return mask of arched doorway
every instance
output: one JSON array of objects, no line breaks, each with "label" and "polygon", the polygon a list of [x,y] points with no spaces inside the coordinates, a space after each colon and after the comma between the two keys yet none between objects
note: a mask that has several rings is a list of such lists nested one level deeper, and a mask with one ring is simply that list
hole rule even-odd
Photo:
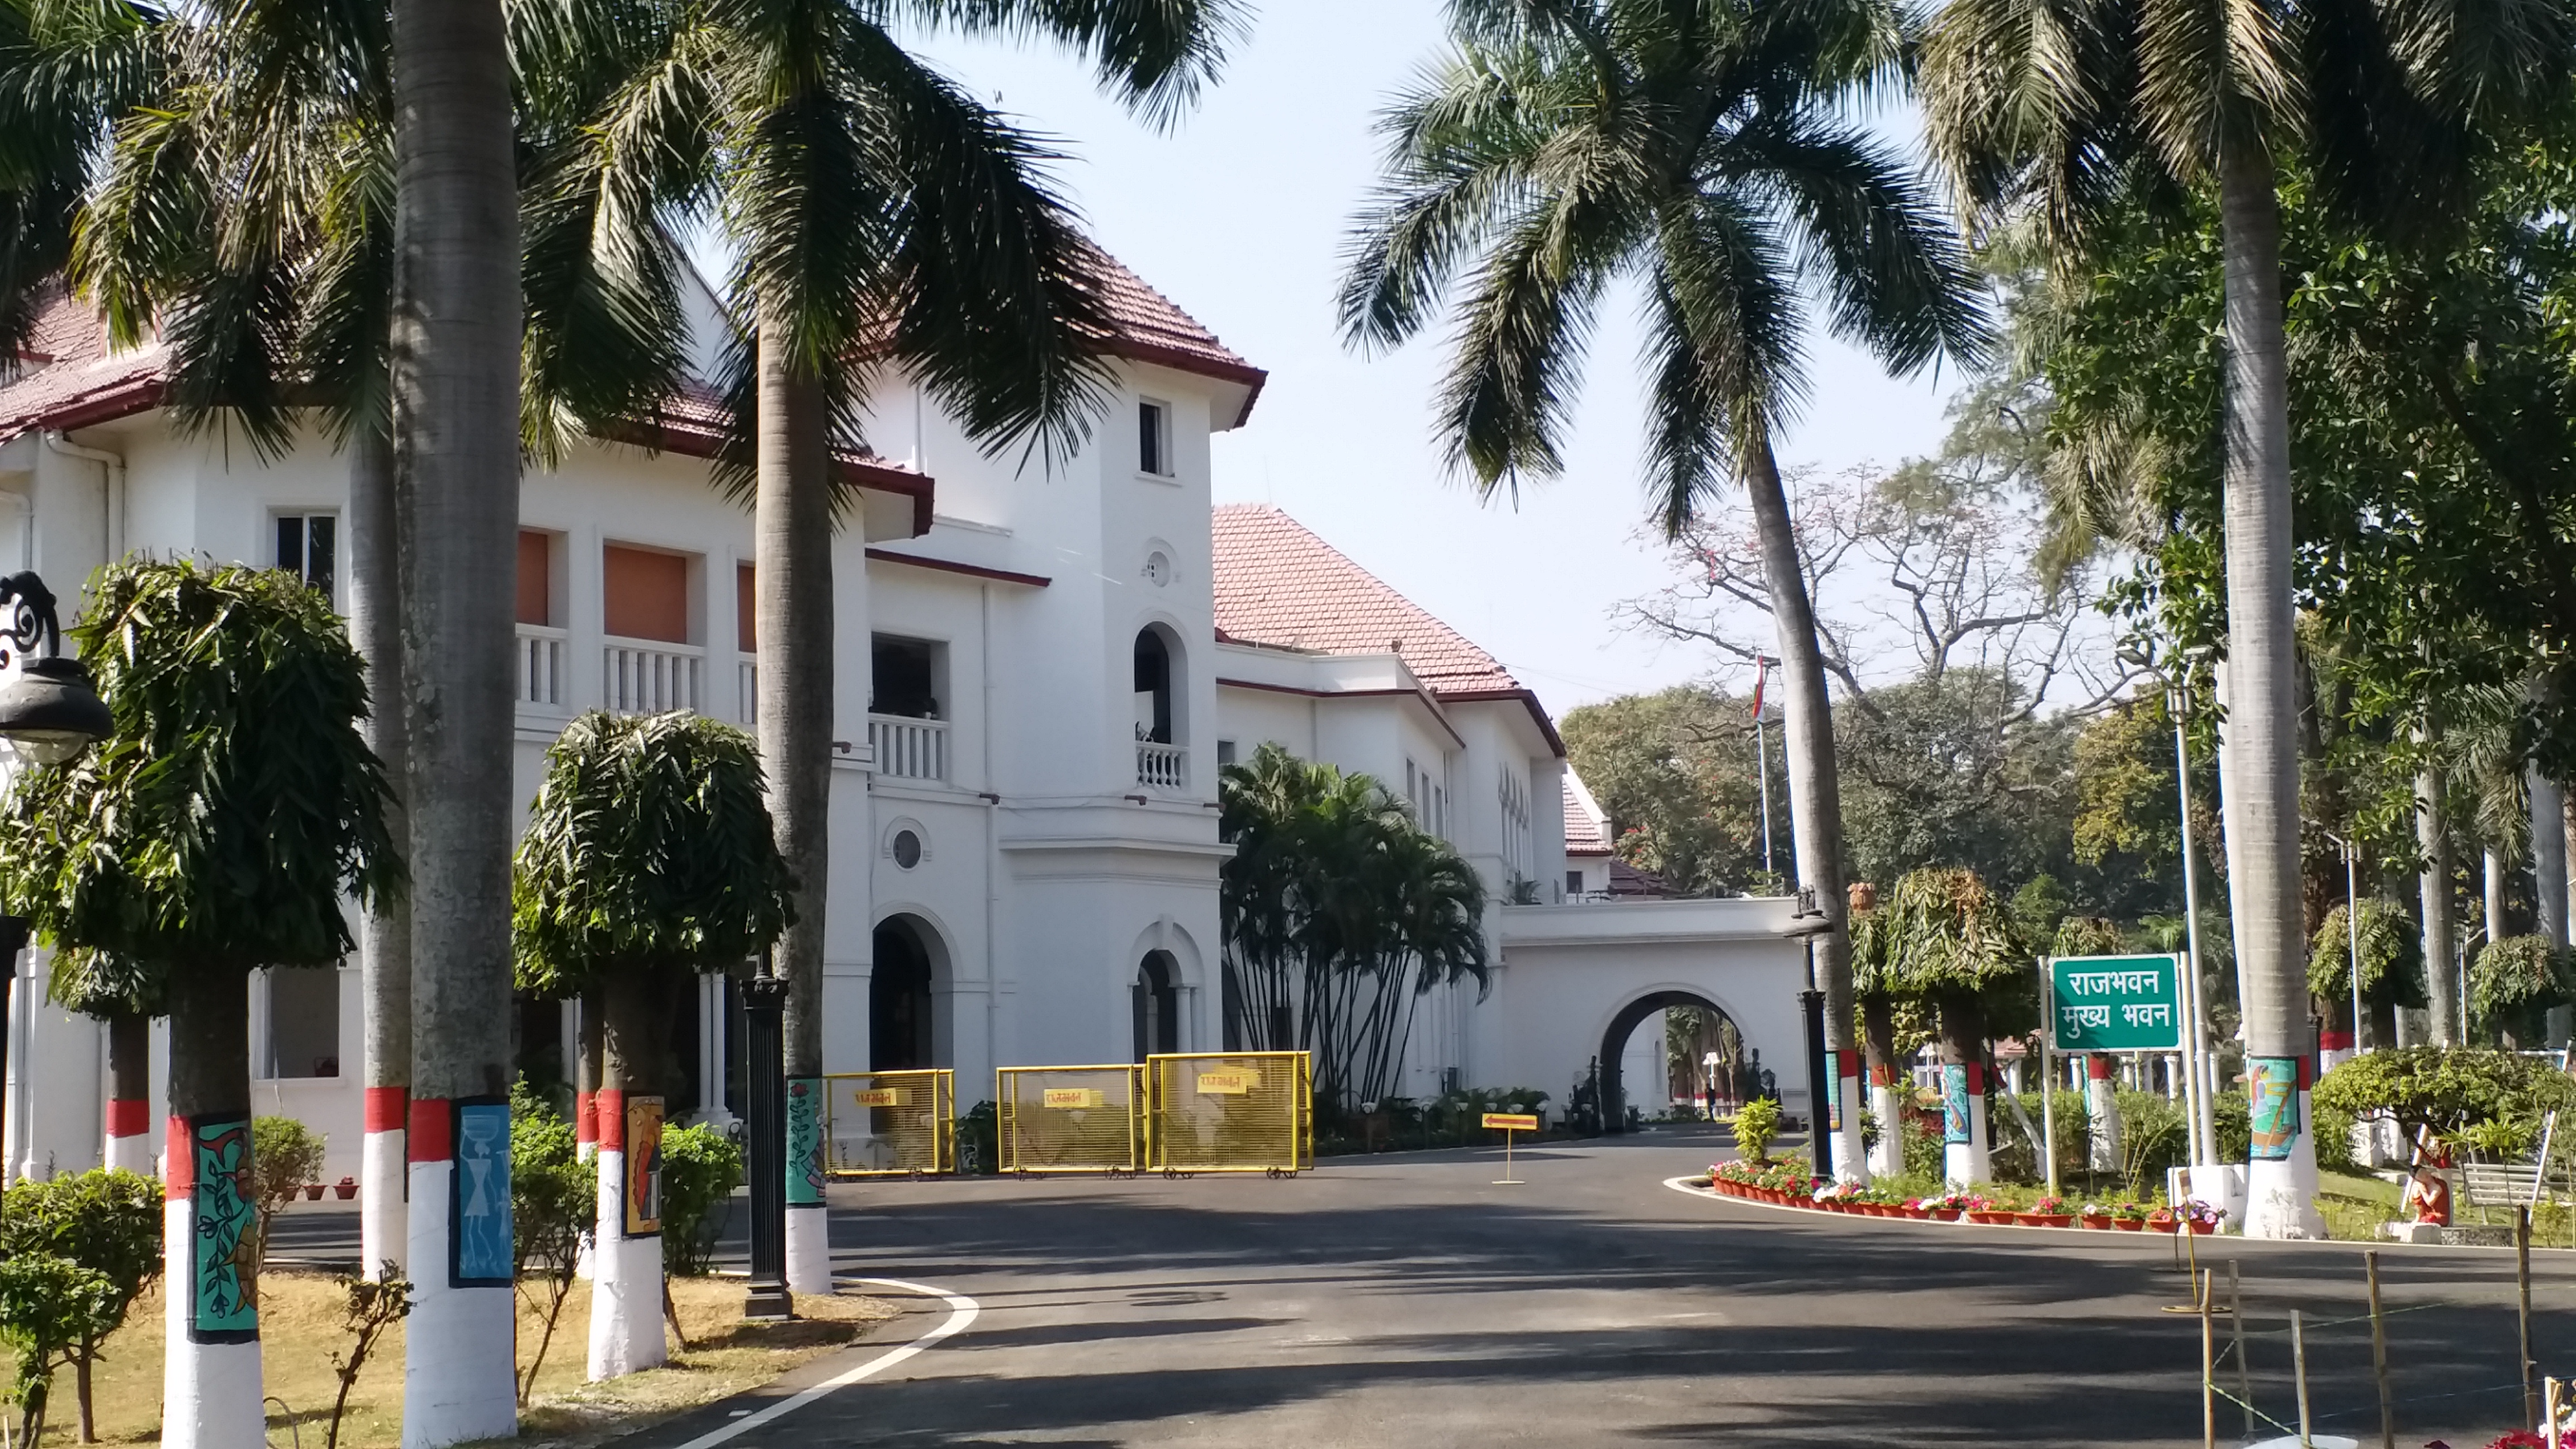
[{"label": "arched doorway", "polygon": [[[1626,1131],[1627,1095],[1623,1065],[1631,1033],[1647,1018],[1672,1008],[1693,1008],[1708,1015],[1712,1031],[1734,1025],[1724,1009],[1705,996],[1684,990],[1658,990],[1628,1003],[1615,1015],[1603,1035],[1598,1060],[1598,1079],[1603,1131],[1618,1134]],[[1663,1101],[1664,1092],[1653,1092],[1653,1100]]]},{"label": "arched doorway", "polygon": [[1149,626],[1138,633],[1134,642],[1133,679],[1135,726],[1138,742],[1175,744],[1174,673],[1171,651],[1159,629]]},{"label": "arched doorway", "polygon": [[1179,1002],[1176,960],[1170,952],[1158,949],[1145,954],[1131,989],[1134,1018],[1135,1060],[1142,1061],[1150,1054],[1180,1051]]},{"label": "arched doorway", "polygon": [[895,916],[877,925],[873,934],[875,963],[870,982],[870,1064],[875,1071],[916,1069],[936,1066],[931,952],[917,925],[907,917]]}]

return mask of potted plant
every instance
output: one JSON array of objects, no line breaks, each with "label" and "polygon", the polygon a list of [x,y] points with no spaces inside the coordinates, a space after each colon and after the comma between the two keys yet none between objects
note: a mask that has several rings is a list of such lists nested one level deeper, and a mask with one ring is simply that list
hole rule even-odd
[{"label": "potted plant", "polygon": [[354,1177],[345,1177],[332,1186],[337,1199],[345,1201],[356,1197],[358,1190],[358,1184]]},{"label": "potted plant", "polygon": [[2124,1201],[2111,1210],[2114,1230],[2133,1232],[2144,1231],[2149,1213],[2147,1208],[2137,1203]]},{"label": "potted plant", "polygon": [[1993,1200],[1982,1196],[1971,1196],[1965,1206],[1966,1219],[1972,1223],[1991,1225],[2010,1224],[2015,1214],[2009,1209],[2001,1206]]},{"label": "potted plant", "polygon": [[2073,1226],[2074,1216],[2068,1209],[2063,1198],[2052,1195],[2045,1195],[2036,1200],[2030,1208],[2017,1214],[2017,1221],[2023,1225],[2060,1228]]},{"label": "potted plant", "polygon": [[2195,1200],[2187,1200],[2177,1208],[2177,1220],[2188,1225],[2189,1231],[2196,1235],[2207,1235],[2215,1233],[2219,1225],[2221,1215],[2217,1209],[2206,1203]]},{"label": "potted plant", "polygon": [[325,1185],[318,1182],[303,1185],[304,1196],[309,1200],[319,1201],[325,1190]]},{"label": "potted plant", "polygon": [[2111,1208],[2103,1204],[2087,1202],[2081,1209],[2078,1220],[2085,1229],[2108,1230],[2112,1228],[2114,1220]]},{"label": "potted plant", "polygon": [[1919,1198],[1905,1200],[1900,1207],[1901,1215],[1910,1220],[1929,1220],[1933,1214],[1926,1204],[1928,1200]]},{"label": "potted plant", "polygon": [[1920,1204],[1930,1219],[1953,1223],[1961,1218],[1967,1201],[1965,1195],[1954,1191],[1947,1191],[1936,1196],[1921,1199]]},{"label": "potted plant", "polygon": [[2178,1231],[2180,1223],[2171,1208],[2159,1206],[2148,1215],[2146,1222],[2148,1230],[2160,1233],[2171,1234]]}]

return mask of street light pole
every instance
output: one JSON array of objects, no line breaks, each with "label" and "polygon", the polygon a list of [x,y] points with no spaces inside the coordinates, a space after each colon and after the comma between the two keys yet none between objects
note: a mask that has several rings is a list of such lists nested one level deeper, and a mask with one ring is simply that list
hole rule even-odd
[{"label": "street light pole", "polygon": [[2186,911],[2185,916],[2191,1041],[2193,1048],[2188,1066],[2193,1075],[2199,1105],[2194,1126],[2194,1156],[2198,1162],[2215,1164],[2217,1157],[2214,1128],[2215,1048],[2210,1038],[2201,971],[2202,959],[2195,854],[2192,836],[2187,727],[2188,692],[2180,681],[2168,685],[2168,706],[2174,720],[2181,858]]},{"label": "street light pole", "polygon": [[788,988],[785,978],[770,973],[765,959],[762,972],[741,982],[746,1046],[744,1066],[746,1165],[750,1193],[749,1264],[745,1317],[751,1320],[780,1320],[795,1316],[786,1281],[785,1202],[786,1144],[783,1009]]},{"label": "street light pole", "polygon": [[[60,654],[60,631],[55,597],[35,572],[27,571],[0,578],[0,736],[23,763],[39,766],[65,765],[114,731],[113,713],[94,691],[86,666]],[[0,962],[6,962],[6,978],[0,980],[0,1081],[8,1080],[8,1046],[21,1004],[15,998],[19,978],[15,961],[27,944],[31,923],[22,917],[0,916]],[[17,1106],[22,1114],[28,1110],[23,1091]]]}]

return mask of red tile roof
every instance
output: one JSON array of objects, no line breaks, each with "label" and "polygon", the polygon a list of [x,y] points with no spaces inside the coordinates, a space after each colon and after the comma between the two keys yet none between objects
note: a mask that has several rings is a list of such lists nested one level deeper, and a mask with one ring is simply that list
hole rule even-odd
[{"label": "red tile roof", "polygon": [[[42,309],[16,368],[0,367],[0,443],[35,428],[77,428],[145,411],[158,402],[163,351],[157,341],[110,356],[103,324],[94,311],[59,290]],[[1232,425],[1241,425],[1267,377],[1113,257],[1100,251],[1103,297],[1114,327],[1106,348],[1113,355],[1235,383],[1247,390]],[[690,451],[684,439],[710,431],[718,400],[709,394],[675,398],[666,413],[676,451]],[[860,459],[867,486],[890,486],[894,478],[879,475],[879,460]]]},{"label": "red tile roof", "polygon": [[1107,349],[1116,355],[1241,384],[1249,389],[1232,424],[1238,426],[1246,419],[1266,380],[1266,373],[1229,349],[1210,331],[1106,252],[1099,252],[1103,298],[1115,328]]},{"label": "red tile roof", "polygon": [[1231,504],[1212,510],[1216,628],[1221,640],[1337,654],[1399,653],[1412,673],[1442,701],[1517,700],[1525,704],[1557,753],[1563,754],[1555,729],[1536,699],[1496,659],[1345,556],[1281,510],[1266,505]]},{"label": "red tile roof", "polygon": [[1609,856],[1612,852],[1603,821],[1595,813],[1597,806],[1578,776],[1569,767],[1564,778],[1563,813],[1566,851],[1569,856]]}]

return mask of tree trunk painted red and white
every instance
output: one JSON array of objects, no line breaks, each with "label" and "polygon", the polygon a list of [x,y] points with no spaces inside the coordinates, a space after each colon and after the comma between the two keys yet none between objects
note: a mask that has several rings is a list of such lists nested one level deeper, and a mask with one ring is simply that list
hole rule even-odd
[{"label": "tree trunk painted red and white", "polygon": [[520,812],[507,762],[514,730],[515,561],[519,514],[520,239],[509,47],[501,0],[394,0],[391,6],[398,247],[390,334],[392,427],[401,548],[412,972],[407,1242],[415,1305],[405,1324],[404,1449],[514,1436],[518,1429],[507,1154],[511,1051],[510,847]]},{"label": "tree trunk painted red and white", "polygon": [[630,972],[611,980],[600,994],[605,1004],[600,1086],[593,1100],[597,1137],[597,1213],[593,1232],[593,1288],[589,1335],[588,1377],[595,1382],[657,1366],[668,1360],[662,1317],[663,1262],[659,1223],[659,1104],[652,1065],[659,1060],[659,1023],[655,1020],[652,981],[641,972]]},{"label": "tree trunk painted red and white", "polygon": [[151,1120],[149,1078],[150,1019],[139,1012],[119,1012],[106,1021],[109,1091],[103,1116],[103,1165],[147,1176],[154,1175],[154,1143]]},{"label": "tree trunk painted red and white", "polygon": [[1879,1125],[1879,1139],[1868,1155],[1873,1174],[1895,1176],[1904,1172],[1904,1099],[1899,1092],[1900,1070],[1895,1058],[1893,1008],[1883,997],[1862,1003],[1860,1010],[1870,1087],[1871,1110]]},{"label": "tree trunk painted red and white", "polygon": [[[359,933],[362,990],[363,1126],[359,1180],[362,1271],[371,1276],[401,1266],[407,1253],[406,1136],[412,1052],[411,919],[407,896],[395,893],[363,910]],[[386,812],[387,830],[399,849],[407,840],[408,824],[402,805],[408,760],[400,594],[399,522],[391,436],[382,427],[361,425],[351,439],[349,465],[349,635],[367,664],[371,711],[363,726],[368,744],[383,764],[395,797]]]},{"label": "tree trunk painted red and white", "polygon": [[256,1292],[258,1242],[251,1188],[247,975],[216,967],[178,971],[167,990],[172,1019],[165,1177],[165,1361],[161,1443],[168,1449],[237,1449],[264,1444],[265,1422]]},{"label": "tree trunk painted red and white", "polygon": [[2114,1172],[2122,1168],[2121,1117],[2116,1094],[2115,1059],[2108,1054],[2096,1052],[2085,1055],[2089,1133],[2088,1167],[2095,1172]]},{"label": "tree trunk painted red and white", "polygon": [[[601,1078],[602,1000],[595,991],[576,999],[576,1089],[575,1122],[577,1160],[594,1163],[598,1153],[597,1098]],[[595,1278],[596,1243],[595,1226],[583,1229],[575,1264],[575,1277],[586,1281]]]}]

